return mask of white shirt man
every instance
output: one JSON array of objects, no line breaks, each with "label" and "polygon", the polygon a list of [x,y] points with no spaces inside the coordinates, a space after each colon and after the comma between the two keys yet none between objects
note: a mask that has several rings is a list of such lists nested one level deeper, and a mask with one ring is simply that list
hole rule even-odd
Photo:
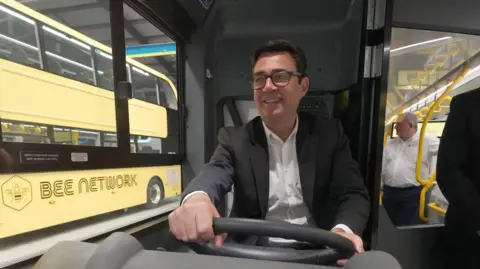
[{"label": "white shirt man", "polygon": [[[398,188],[402,188],[416,186],[420,186],[420,183],[416,179],[416,166],[418,154],[419,141],[420,139],[419,132],[416,132],[412,137],[404,141],[404,140],[398,137],[388,142],[383,154],[382,175],[382,181],[383,185]],[[432,164],[433,157],[437,155],[439,144],[439,138],[429,135],[425,135],[423,145],[423,150],[421,166],[421,179],[426,179],[429,177]]]},{"label": "white shirt man", "polygon": [[[414,113],[407,112],[400,115],[395,126],[398,136],[387,144],[384,150],[383,156],[382,173],[383,197],[383,205],[394,225],[400,226],[424,224],[419,215],[419,204],[422,187],[416,178],[416,165],[418,157],[419,138],[419,133],[417,129],[418,122],[417,117]],[[423,151],[421,163],[421,179],[428,179],[429,173],[432,166],[432,157],[438,153],[439,139],[429,135],[425,135],[423,147]]]}]

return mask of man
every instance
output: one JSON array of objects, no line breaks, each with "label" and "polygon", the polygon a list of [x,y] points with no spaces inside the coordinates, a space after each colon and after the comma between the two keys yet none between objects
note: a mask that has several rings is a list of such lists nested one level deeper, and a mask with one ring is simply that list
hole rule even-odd
[{"label": "man", "polygon": [[[254,99],[260,116],[255,118],[242,127],[234,128],[222,128],[218,135],[219,144],[210,161],[184,191],[182,205],[169,216],[170,230],[180,241],[213,240],[217,247],[221,246],[225,236],[214,236],[212,228],[212,218],[220,216],[214,206],[235,184],[234,199],[231,216],[245,218],[276,220],[331,230],[352,240],[358,252],[363,251],[363,244],[360,237],[366,225],[369,215],[369,198],[356,162],[352,159],[348,141],[339,121],[321,118],[317,119],[305,114],[297,114],[297,109],[301,98],[305,96],[309,87],[309,80],[306,74],[306,59],[302,50],[286,41],[279,40],[270,42],[254,51],[252,84],[254,91]],[[268,245],[286,246],[295,242],[273,238],[268,238]]]},{"label": "man", "polygon": [[480,88],[472,91],[455,96],[450,103],[450,111],[442,135],[437,164],[437,183],[442,193],[448,201],[449,205],[445,219],[445,226],[447,238],[449,242],[446,253],[447,259],[446,268],[480,268],[480,168]]},{"label": "man", "polygon": [[[415,225],[424,223],[419,216],[419,204],[420,194],[423,188],[416,178],[416,165],[418,157],[418,152],[420,133],[417,129],[418,121],[416,114],[409,112],[398,115],[395,127],[398,136],[388,143],[384,149],[382,169],[383,199],[382,203],[394,225],[398,226]],[[439,138],[426,134],[424,139],[422,159],[421,178],[427,180],[431,166],[432,157],[438,153]]]}]

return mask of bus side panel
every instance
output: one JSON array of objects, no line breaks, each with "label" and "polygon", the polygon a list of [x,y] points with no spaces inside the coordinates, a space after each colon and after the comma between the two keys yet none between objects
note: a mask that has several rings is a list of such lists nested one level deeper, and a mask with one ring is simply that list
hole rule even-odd
[{"label": "bus side panel", "polygon": [[[114,93],[109,91],[43,71],[5,60],[0,58],[0,118],[5,119],[33,123],[40,123],[66,127],[116,132]],[[167,134],[167,117],[165,108],[132,98],[129,103],[131,134],[165,138]]]},{"label": "bus side panel", "polygon": [[157,177],[161,179],[164,187],[164,198],[175,196],[181,193],[181,168],[179,164],[175,166],[151,167],[116,169],[58,172],[0,175],[1,196],[0,211],[0,238],[16,235],[102,214],[143,204],[147,202],[147,186],[152,178]]},{"label": "bus side panel", "polygon": [[129,108],[130,130],[131,134],[141,135],[162,138],[166,138],[168,134],[168,127],[167,112],[165,108],[157,105],[152,104],[136,99],[129,99]]},{"label": "bus side panel", "polygon": [[113,93],[105,90],[29,67],[23,66],[19,64],[0,59],[0,118],[28,122],[40,122],[46,124],[116,132],[114,97]]}]

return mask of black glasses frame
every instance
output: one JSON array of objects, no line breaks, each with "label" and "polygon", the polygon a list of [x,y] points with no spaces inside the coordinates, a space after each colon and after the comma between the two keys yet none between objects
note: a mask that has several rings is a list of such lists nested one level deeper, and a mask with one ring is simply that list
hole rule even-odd
[{"label": "black glasses frame", "polygon": [[[278,70],[276,71],[275,71],[270,74],[253,75],[251,83],[253,89],[258,90],[263,89],[265,86],[268,79],[270,78],[273,84],[277,87],[284,87],[289,85],[292,76],[302,77],[303,75],[302,73],[295,71],[282,70]],[[279,74],[284,74],[288,75],[288,79],[284,82],[278,82],[274,77],[274,76]],[[260,77],[264,78],[263,83],[259,85],[255,85],[255,77]]]}]

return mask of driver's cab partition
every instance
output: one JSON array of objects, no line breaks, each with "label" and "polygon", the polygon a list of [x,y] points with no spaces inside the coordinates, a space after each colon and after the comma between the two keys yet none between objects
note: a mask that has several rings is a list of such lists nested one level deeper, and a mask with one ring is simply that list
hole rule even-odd
[{"label": "driver's cab partition", "polygon": [[[343,91],[325,91],[325,94],[307,94],[302,100],[299,107],[299,112],[305,112],[316,117],[336,118],[342,121],[342,123],[347,114],[348,102],[348,94]],[[219,103],[218,108],[218,129],[225,126],[235,127],[239,127],[251,120],[259,115],[254,101],[253,100],[253,96],[235,96],[223,98]],[[224,216],[228,216],[231,211],[233,203],[233,187],[232,191],[225,196],[225,209]]]}]

